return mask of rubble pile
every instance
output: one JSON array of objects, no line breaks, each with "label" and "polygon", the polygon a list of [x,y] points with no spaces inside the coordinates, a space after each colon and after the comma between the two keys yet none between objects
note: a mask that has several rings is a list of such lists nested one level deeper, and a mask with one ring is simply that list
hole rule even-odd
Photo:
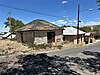
[{"label": "rubble pile", "polygon": [[[82,71],[87,70],[91,73],[95,73],[95,74],[99,72],[100,72],[100,53],[96,52],[84,51],[82,53],[86,54],[87,55],[92,55],[96,57],[94,58],[87,58],[87,59],[76,57],[71,57],[67,56],[65,57],[54,56],[50,57],[45,54],[29,55],[23,55],[18,57],[19,59],[18,61],[14,63],[14,65],[19,64],[19,66],[15,67],[14,66],[10,68],[5,68],[6,71],[1,72],[0,74],[5,75],[81,75],[81,74],[77,69],[75,70],[71,69],[76,67],[76,64]],[[1,65],[0,68],[2,67]]]},{"label": "rubble pile", "polygon": [[81,68],[82,70],[87,69],[88,71],[96,73],[100,72],[100,60],[95,58],[92,58],[82,59],[78,57],[76,58],[72,58],[70,59],[73,63],[77,63]]},{"label": "rubble pile", "polygon": [[2,73],[6,72],[8,65],[7,67],[8,63],[2,62],[4,63],[0,63],[0,75],[2,75]]},{"label": "rubble pile", "polygon": [[39,54],[35,55],[30,55],[24,56],[17,62],[15,62],[23,65],[21,66],[20,66],[17,68],[11,68],[7,70],[4,74],[11,75],[17,75],[15,74],[19,75],[23,74],[24,75],[62,75],[60,74],[65,75],[80,75],[80,74],[70,69],[71,68],[67,65],[65,60],[64,59],[57,56],[51,57],[49,57],[45,54]]},{"label": "rubble pile", "polygon": [[95,56],[95,57],[100,59],[100,53],[98,52],[96,52],[86,51],[81,52],[86,55],[88,55]]}]

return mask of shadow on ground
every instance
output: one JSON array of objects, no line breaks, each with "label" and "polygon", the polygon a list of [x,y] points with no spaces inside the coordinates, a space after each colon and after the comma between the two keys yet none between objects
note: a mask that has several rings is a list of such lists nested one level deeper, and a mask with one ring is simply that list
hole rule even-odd
[{"label": "shadow on ground", "polygon": [[[0,75],[82,75],[76,71],[73,70],[69,67],[71,66],[75,66],[73,63],[72,65],[70,64],[71,62],[76,64],[81,68],[81,70],[87,69],[86,70],[90,71],[88,72],[93,72],[95,73],[100,72],[100,53],[96,52],[84,51],[82,53],[86,55],[90,55],[95,57],[93,58],[87,58],[87,59],[76,57],[69,57],[67,56],[62,58],[58,56],[56,56],[50,57],[45,54],[29,55],[24,56],[20,56],[16,57],[19,58],[19,61],[13,64],[15,65],[14,66],[10,68],[8,68],[7,64],[9,63],[0,63]],[[70,62],[69,64],[66,63]],[[19,65],[15,66],[17,64]]]}]

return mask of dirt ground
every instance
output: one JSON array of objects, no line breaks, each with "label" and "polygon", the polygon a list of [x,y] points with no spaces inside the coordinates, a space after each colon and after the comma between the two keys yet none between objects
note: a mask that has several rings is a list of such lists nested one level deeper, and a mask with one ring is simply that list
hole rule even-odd
[{"label": "dirt ground", "polygon": [[[11,54],[18,52],[22,53],[20,52],[25,53],[37,53],[35,54],[40,53],[44,53],[60,50],[56,48],[48,49],[44,49],[40,50],[42,49],[38,50],[33,50],[33,48],[30,48],[26,45],[21,45],[23,44],[16,42],[18,41],[4,40],[0,40],[0,55]],[[71,43],[67,44],[63,45],[64,46],[60,49],[63,50],[64,48],[67,49],[65,48],[70,48],[82,46],[85,44],[81,43],[78,45]]]},{"label": "dirt ground", "polygon": [[[30,74],[28,73],[32,74],[33,73],[35,75],[35,74],[39,75],[43,75],[45,74],[50,75],[54,74],[71,75],[100,75],[100,61],[99,63],[100,59],[99,60],[100,56],[100,53],[87,52],[81,53],[80,52],[79,57],[66,57],[60,58],[62,57],[56,56],[50,57],[44,54],[39,54],[41,53],[45,53],[53,51],[57,51],[55,50],[47,50],[49,51],[44,50],[40,51],[42,50],[34,50],[31,48],[26,47],[28,46],[22,45],[22,44],[15,41],[7,40],[0,40],[0,74],[4,75],[3,74],[3,73],[7,75],[11,75],[10,74],[15,75],[17,75],[15,74],[20,75],[24,73],[25,74]],[[73,46],[74,45],[70,44],[65,48],[70,48],[71,46],[71,45],[74,47],[79,47],[77,46]],[[82,56],[87,58],[80,58],[83,57]],[[53,66],[50,66],[51,65]],[[31,70],[33,71],[30,71]]]}]

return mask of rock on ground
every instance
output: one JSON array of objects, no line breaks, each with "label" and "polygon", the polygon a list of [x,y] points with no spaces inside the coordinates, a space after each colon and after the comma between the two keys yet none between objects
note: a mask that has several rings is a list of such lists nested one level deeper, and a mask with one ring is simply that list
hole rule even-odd
[{"label": "rock on ground", "polygon": [[0,75],[100,75],[100,53],[98,52],[83,51],[82,53],[88,56],[94,56],[93,58],[89,57],[89,58],[71,57],[65,56],[67,57],[52,56],[53,57],[48,56],[45,54],[40,54],[20,55],[16,56],[16,59],[19,59],[16,61],[10,61],[4,62],[0,62]]}]

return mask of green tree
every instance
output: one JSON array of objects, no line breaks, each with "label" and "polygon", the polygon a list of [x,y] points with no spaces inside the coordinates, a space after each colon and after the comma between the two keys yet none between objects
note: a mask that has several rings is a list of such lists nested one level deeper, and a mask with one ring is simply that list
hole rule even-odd
[{"label": "green tree", "polygon": [[100,0],[95,0],[98,2],[100,2]]},{"label": "green tree", "polygon": [[4,22],[5,26],[6,27],[10,27],[10,31],[15,31],[16,29],[21,27],[25,25],[24,24],[22,21],[18,20],[17,20],[13,18],[8,17],[6,22]]},{"label": "green tree", "polygon": [[91,27],[85,26],[83,27],[82,27],[79,29],[85,32],[91,32]]},{"label": "green tree", "polygon": [[[99,7],[100,5],[100,0],[96,0],[98,4]],[[100,7],[97,9],[100,10]]]},{"label": "green tree", "polygon": [[96,33],[96,34],[100,34],[100,25],[97,25],[93,27],[93,31],[97,32]]}]

